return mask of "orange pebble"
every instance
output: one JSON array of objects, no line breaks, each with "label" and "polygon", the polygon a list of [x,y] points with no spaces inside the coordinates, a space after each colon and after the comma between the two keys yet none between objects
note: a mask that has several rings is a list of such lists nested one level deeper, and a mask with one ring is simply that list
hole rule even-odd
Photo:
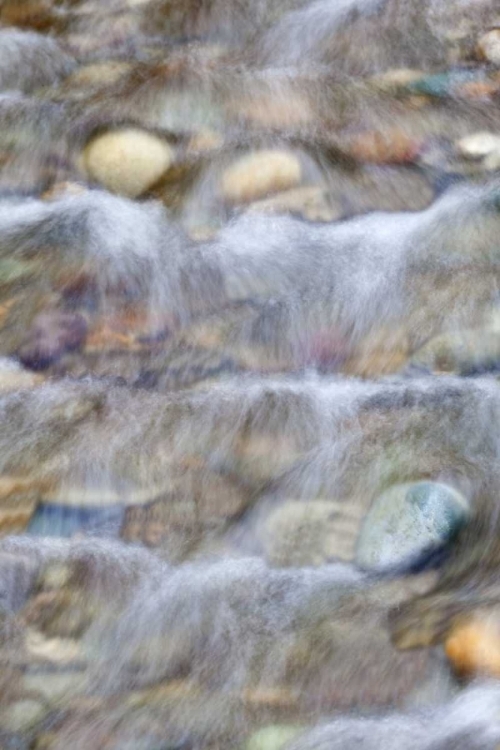
[{"label": "orange pebble", "polygon": [[474,620],[466,624],[455,627],[445,642],[445,653],[457,672],[466,675],[481,673],[500,678],[500,630],[490,622]]}]

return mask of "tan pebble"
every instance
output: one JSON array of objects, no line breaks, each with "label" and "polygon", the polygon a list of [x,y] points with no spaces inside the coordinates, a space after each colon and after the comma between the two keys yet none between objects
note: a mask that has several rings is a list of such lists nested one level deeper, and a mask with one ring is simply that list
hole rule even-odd
[{"label": "tan pebble", "polygon": [[97,86],[102,87],[114,84],[130,70],[132,66],[129,63],[116,61],[107,61],[103,63],[94,63],[81,67],[65,80],[65,87],[73,89],[77,88]]},{"label": "tan pebble", "polygon": [[223,136],[215,131],[207,129],[192,136],[187,147],[188,152],[210,152],[221,148],[224,142]]},{"label": "tan pebble", "polygon": [[263,706],[277,708],[296,708],[297,704],[297,695],[289,689],[283,688],[262,688],[252,689],[250,688],[243,691],[243,699],[245,703],[255,706]]},{"label": "tan pebble", "polygon": [[52,200],[64,197],[75,196],[80,195],[87,191],[87,188],[82,184],[66,181],[56,183],[41,195],[42,200]]},{"label": "tan pebble", "polygon": [[412,69],[403,68],[390,70],[372,78],[371,81],[376,87],[382,90],[391,90],[406,86],[411,83],[422,78],[425,74],[423,71]]},{"label": "tan pebble", "polygon": [[289,190],[251,204],[248,208],[248,212],[272,214],[288,212],[298,214],[311,221],[334,221],[342,217],[342,212],[339,205],[332,204],[327,193],[321,186],[304,186]]},{"label": "tan pebble", "polygon": [[457,672],[462,674],[469,675],[480,673],[500,678],[500,629],[490,620],[473,620],[465,624],[456,626],[445,641],[445,653]]},{"label": "tan pebble", "polygon": [[276,128],[288,130],[305,126],[313,121],[313,113],[307,100],[301,95],[287,91],[285,96],[267,95],[260,97],[252,97],[248,100],[238,104],[233,109],[236,117],[256,126],[266,128]]},{"label": "tan pebble", "polygon": [[44,383],[46,378],[42,375],[38,373],[34,373],[19,369],[21,370],[5,371],[0,371],[0,393],[4,393],[29,388],[33,388]]},{"label": "tan pebble", "polygon": [[168,169],[174,158],[173,149],[159,138],[145,131],[133,128],[108,132],[95,138],[86,146],[83,156],[83,162],[90,178],[101,184],[112,192],[131,198],[140,196],[156,183]]},{"label": "tan pebble", "polygon": [[500,29],[496,28],[484,34],[480,39],[478,43],[478,52],[481,57],[491,63],[496,65],[500,65]]},{"label": "tan pebble", "polygon": [[233,203],[245,203],[262,198],[269,194],[289,189],[298,185],[301,179],[301,164],[297,157],[291,152],[278,150],[264,150],[249,154],[233,163],[222,175],[222,192],[225,199]]},{"label": "tan pebble", "polygon": [[27,526],[38,504],[43,487],[31,480],[15,477],[6,476],[0,478],[0,535],[23,532]]},{"label": "tan pebble", "polygon": [[71,638],[47,638],[41,633],[29,629],[26,636],[26,647],[29,656],[38,660],[47,661],[56,664],[67,664],[76,661],[82,657],[82,653],[80,644],[78,640]]}]

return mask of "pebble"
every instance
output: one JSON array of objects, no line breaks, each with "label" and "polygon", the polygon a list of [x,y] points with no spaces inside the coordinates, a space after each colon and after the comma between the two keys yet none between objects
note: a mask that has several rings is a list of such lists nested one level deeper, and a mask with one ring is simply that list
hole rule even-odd
[{"label": "pebble", "polygon": [[40,374],[24,370],[16,360],[5,357],[0,357],[0,393],[5,393],[11,391],[20,390],[26,388],[32,388],[44,382],[44,376]]},{"label": "pebble", "polygon": [[69,507],[61,505],[41,503],[34,514],[27,529],[28,533],[37,536],[48,536],[71,537],[78,533],[91,532],[113,536],[117,535],[122,521],[124,510],[122,506],[86,507]]},{"label": "pebble", "polygon": [[488,156],[492,153],[500,151],[500,135],[485,131],[469,134],[455,143],[456,147],[459,153],[465,157],[472,159],[481,159]]},{"label": "pebble", "polygon": [[4,476],[0,478],[0,535],[24,532],[35,511],[40,495],[40,487],[28,479],[18,477]]},{"label": "pebble", "polygon": [[30,698],[31,699],[23,699],[4,707],[0,719],[0,727],[4,730],[12,732],[21,732],[26,731],[42,719],[48,710],[38,701]]},{"label": "pebble", "polygon": [[67,351],[78,350],[85,340],[87,333],[87,324],[85,318],[79,314],[53,310],[53,311],[41,313],[34,319],[25,342],[18,351],[18,358],[22,364],[32,370],[44,370],[59,359]]},{"label": "pebble", "polygon": [[496,28],[489,31],[480,38],[478,44],[478,55],[494,65],[500,65],[500,29]]},{"label": "pebble", "polygon": [[223,198],[230,203],[246,203],[261,199],[270,194],[290,189],[299,185],[302,175],[300,160],[291,152],[283,150],[264,150],[254,152],[236,161],[223,172],[221,183]]},{"label": "pebble", "polygon": [[246,746],[246,750],[279,750],[295,737],[298,733],[304,731],[303,727],[292,725],[283,724],[285,725],[270,725],[262,728],[253,733],[247,742]]},{"label": "pebble", "polygon": [[281,192],[274,196],[257,201],[251,204],[248,211],[254,213],[276,214],[289,213],[313,222],[330,222],[342,218],[342,208],[340,204],[331,200],[326,190],[319,186],[305,186]]},{"label": "pebble", "polygon": [[158,182],[172,164],[174,157],[174,152],[168,144],[156,136],[140,129],[130,128],[107,132],[92,139],[85,149],[83,155],[83,164],[90,178],[99,183],[112,192],[131,198],[137,198]]},{"label": "pebble", "polygon": [[71,664],[82,659],[82,649],[78,640],[70,638],[47,638],[42,634],[36,631],[28,630],[26,638],[26,645],[27,653],[31,660],[37,662],[39,661],[61,666]]},{"label": "pebble", "polygon": [[405,87],[409,94],[414,94],[427,96],[439,99],[460,95],[464,86],[467,87],[471,84],[482,83],[485,79],[483,71],[479,71],[467,69],[461,70],[453,70],[435,74],[411,82]]},{"label": "pebble", "polygon": [[362,511],[347,503],[339,503],[327,500],[302,501],[290,500],[281,505],[270,513],[260,535],[265,557],[270,564],[278,566],[317,566],[325,563],[332,559],[353,560],[354,547]]},{"label": "pebble", "polygon": [[411,564],[423,556],[445,545],[465,523],[469,515],[469,507],[466,499],[448,485],[428,481],[393,486],[376,499],[365,518],[357,543],[355,560],[362,568],[379,570]]},{"label": "pebble", "polygon": [[393,93],[413,82],[421,79],[426,74],[422,71],[417,69],[399,68],[388,70],[381,74],[374,76],[371,80],[372,85],[381,91],[385,91]]},{"label": "pebble", "polygon": [[486,617],[482,619],[474,618],[470,621],[456,625],[446,639],[444,648],[447,656],[457,673],[466,676],[473,676],[479,673],[496,678],[500,677],[500,630],[498,626],[498,622]]},{"label": "pebble", "polygon": [[493,316],[480,327],[446,332],[430,339],[423,347],[415,352],[410,362],[411,365],[441,373],[458,373],[462,375],[469,375],[500,370],[500,334],[499,323]]},{"label": "pebble", "polygon": [[358,161],[379,164],[401,164],[414,162],[421,148],[421,143],[401,129],[390,128],[383,131],[371,131],[360,134],[352,139],[347,148],[348,152]]}]

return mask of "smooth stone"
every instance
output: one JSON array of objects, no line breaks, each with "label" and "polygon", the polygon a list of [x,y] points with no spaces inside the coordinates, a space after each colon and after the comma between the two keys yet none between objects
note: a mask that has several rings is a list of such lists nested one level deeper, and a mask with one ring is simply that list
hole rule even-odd
[{"label": "smooth stone", "polygon": [[173,162],[174,152],[168,144],[156,136],[140,129],[131,128],[107,132],[94,138],[86,147],[83,154],[83,165],[91,178],[113,192],[131,198],[137,198],[158,182]]},{"label": "smooth stone", "polygon": [[78,640],[70,638],[47,638],[42,634],[36,631],[28,630],[26,637],[26,648],[28,657],[35,662],[44,662],[62,667],[73,664],[83,659],[83,653],[81,645]]},{"label": "smooth stone", "polygon": [[342,216],[342,209],[339,203],[332,201],[324,188],[317,186],[305,186],[282,192],[251,204],[247,210],[252,213],[277,214],[288,213],[299,216],[307,220],[317,222],[329,222],[339,220]]},{"label": "smooth stone", "polygon": [[411,564],[426,554],[438,549],[450,541],[467,520],[469,515],[469,506],[465,498],[452,488],[440,483],[426,481],[393,486],[377,498],[370,509],[363,523],[356,547],[355,562],[363,568],[379,570]]},{"label": "smooth stone", "polygon": [[78,350],[83,344],[87,335],[87,322],[83,315],[76,313],[66,312],[58,310],[54,310],[47,312],[41,313],[35,317],[29,330],[25,341],[17,352],[20,362],[28,368],[37,371],[45,369],[60,359],[65,352]]},{"label": "smooth stone", "polygon": [[459,623],[452,628],[445,641],[444,647],[446,655],[456,672],[461,675],[472,677],[478,674],[496,678],[500,677],[500,631],[498,613],[490,614],[483,613],[483,616],[474,616],[468,621]]},{"label": "smooth stone", "polygon": [[30,698],[20,700],[12,704],[5,706],[0,717],[0,727],[4,730],[12,732],[21,732],[29,729],[44,717],[47,712],[47,708],[38,701]]},{"label": "smooth stone", "polygon": [[43,383],[45,378],[39,373],[34,373],[30,371],[24,370],[16,360],[5,357],[0,357],[0,393],[24,389],[25,388],[32,388]]},{"label": "smooth stone", "polygon": [[132,67],[130,63],[119,61],[110,60],[103,62],[91,63],[78,68],[76,71],[66,78],[64,86],[69,92],[81,89],[85,90],[94,87],[101,87],[110,86],[116,83],[124,76],[131,71]]},{"label": "smooth stone", "polygon": [[402,164],[415,162],[422,144],[402,129],[394,128],[388,128],[383,131],[374,130],[361,133],[353,137],[347,145],[347,151],[358,161],[377,164]]},{"label": "smooth stone", "polygon": [[262,150],[247,155],[236,161],[223,172],[221,183],[222,193],[225,200],[231,203],[245,203],[261,199],[270,194],[290,189],[299,185],[302,175],[301,161],[291,152],[283,150]]},{"label": "smooth stone", "polygon": [[24,532],[32,517],[39,501],[41,489],[36,482],[14,476],[2,476],[0,480],[0,534],[3,535]]},{"label": "smooth stone", "polygon": [[61,505],[41,503],[38,507],[28,526],[27,533],[37,536],[55,536],[70,537],[79,532],[103,533],[107,535],[117,536],[123,519],[124,507],[120,506],[86,507],[76,507]]},{"label": "smooth stone", "polygon": [[262,728],[253,733],[246,744],[246,750],[279,750],[305,729],[303,727],[283,724],[285,725],[270,725]]},{"label": "smooth stone", "polygon": [[435,372],[448,373],[456,372],[462,375],[469,375],[483,372],[496,371],[500,368],[500,329],[493,315],[482,327],[447,332],[433,338],[413,354],[409,365],[426,368]]},{"label": "smooth stone", "polygon": [[480,82],[484,79],[484,73],[480,71],[465,69],[463,70],[454,70],[427,76],[409,83],[406,87],[408,93],[428,96],[438,98],[452,97],[458,93],[463,86]]},{"label": "smooth stone", "polygon": [[370,83],[379,90],[393,93],[413,82],[422,79],[426,73],[417,69],[399,68],[389,70],[375,76],[370,79]]},{"label": "smooth stone", "polygon": [[500,152],[500,135],[495,134],[487,131],[483,131],[471,134],[457,141],[456,146],[459,153],[465,157],[472,159],[483,159],[494,153]]},{"label": "smooth stone", "polygon": [[495,65],[500,65],[500,29],[496,28],[489,31],[481,37],[478,43],[478,51],[481,57],[485,59],[489,62]]},{"label": "smooth stone", "polygon": [[89,677],[87,672],[82,669],[69,668],[62,671],[54,671],[53,665],[50,665],[50,669],[41,671],[26,672],[23,682],[25,689],[39,694],[48,704],[56,705],[80,695],[84,695],[88,689]]},{"label": "smooth stone", "polygon": [[258,534],[267,562],[276,566],[319,566],[333,559],[352,560],[363,509],[349,503],[340,503],[328,500],[317,500],[305,501],[289,500],[270,512]]}]

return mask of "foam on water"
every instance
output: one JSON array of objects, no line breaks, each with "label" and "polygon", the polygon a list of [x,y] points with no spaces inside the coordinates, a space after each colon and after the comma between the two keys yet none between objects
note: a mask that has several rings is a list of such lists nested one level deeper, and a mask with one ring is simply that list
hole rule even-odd
[{"label": "foam on water", "polygon": [[[230,304],[256,303],[261,312],[232,331],[231,340],[252,346],[261,344],[282,353],[295,364],[315,363],[321,355],[321,343],[314,340],[323,333],[337,340],[337,347],[348,352],[372,333],[385,327],[395,335],[401,327],[408,331],[411,349],[415,349],[440,330],[467,321],[469,325],[496,297],[498,285],[498,232],[500,216],[497,206],[498,187],[495,183],[485,188],[460,188],[450,192],[424,212],[389,214],[379,212],[337,224],[310,224],[286,217],[241,216],[221,231],[215,241],[193,244],[173,225],[160,205],[153,202],[136,203],[98,191],[48,202],[33,200],[5,203],[0,210],[0,251],[5,254],[36,258],[57,249],[76,271],[88,274],[101,290],[101,305],[109,305],[113,290],[123,289],[153,312],[160,310],[170,314],[173,324],[187,324],[197,315],[224,311]],[[43,273],[57,275],[60,263],[56,261]]]},{"label": "foam on water", "polygon": [[[396,378],[373,382],[318,375],[318,369],[346,372],[356,355],[403,348],[406,359],[436,334],[480,322],[498,296],[500,276],[500,187],[496,178],[481,186],[452,188],[423,211],[375,212],[345,221],[318,224],[284,215],[263,216],[225,204],[217,185],[242,149],[285,147],[300,163],[301,183],[323,184],[323,162],[314,155],[317,143],[330,144],[340,182],[369,172],[341,151],[340,138],[387,121],[386,102],[369,76],[396,66],[436,69],[453,61],[454,47],[483,32],[495,8],[490,0],[460,0],[468,34],[448,37],[449,9],[434,0],[321,0],[192,2],[113,0],[105,5],[63,3],[60,10],[70,36],[0,29],[0,151],[7,154],[0,181],[0,262],[16,262],[31,276],[28,291],[1,278],[2,305],[20,304],[11,328],[31,331],[37,312],[61,301],[87,325],[144,311],[148,323],[162,316],[162,345],[190,349],[195,326],[212,325],[224,355],[255,371],[183,392],[142,388],[140,376],[164,356],[138,346],[141,364],[131,364],[133,386],[86,377],[79,380],[62,377],[0,395],[0,489],[8,502],[18,492],[32,518],[25,536],[0,541],[0,632],[2,665],[27,679],[51,682],[53,663],[25,664],[30,645],[78,650],[67,671],[81,677],[54,706],[43,732],[68,722],[55,747],[130,749],[240,747],[255,728],[278,717],[304,723],[304,731],[286,749],[495,750],[500,742],[500,693],[497,684],[457,685],[437,648],[398,650],[391,640],[423,631],[432,647],[445,632],[440,616],[465,612],[497,589],[500,475],[500,396],[494,379]],[[442,563],[437,585],[426,559],[381,576],[359,572],[338,543],[317,566],[280,560],[267,524],[272,513],[291,506],[332,508],[325,524],[349,549],[373,500],[393,484],[423,480],[443,481],[461,493],[471,508],[471,521]],[[49,197],[43,190],[65,179],[82,179],[81,151],[93,133],[131,123],[167,140],[181,168],[191,135],[207,128],[214,130],[217,156],[201,157],[193,188],[175,217],[157,199],[163,184],[135,202],[88,184],[73,196]],[[326,112],[316,131],[306,116],[287,126],[285,137],[245,132],[248,102],[278,102],[278,117],[311,107],[311,120]],[[167,529],[167,538],[155,551],[114,539],[125,531],[129,510]],[[113,83],[62,81],[80,66],[108,61],[131,64]],[[186,231],[205,208],[220,230],[209,239],[196,242]],[[495,116],[462,102],[464,122],[496,124]],[[45,607],[62,607],[62,635],[42,618]],[[1,355],[20,353],[8,337],[1,339]],[[228,116],[235,94],[248,98]],[[185,534],[179,555],[171,538]],[[26,644],[15,640],[27,622]],[[405,114],[394,102],[395,120]]]}]

